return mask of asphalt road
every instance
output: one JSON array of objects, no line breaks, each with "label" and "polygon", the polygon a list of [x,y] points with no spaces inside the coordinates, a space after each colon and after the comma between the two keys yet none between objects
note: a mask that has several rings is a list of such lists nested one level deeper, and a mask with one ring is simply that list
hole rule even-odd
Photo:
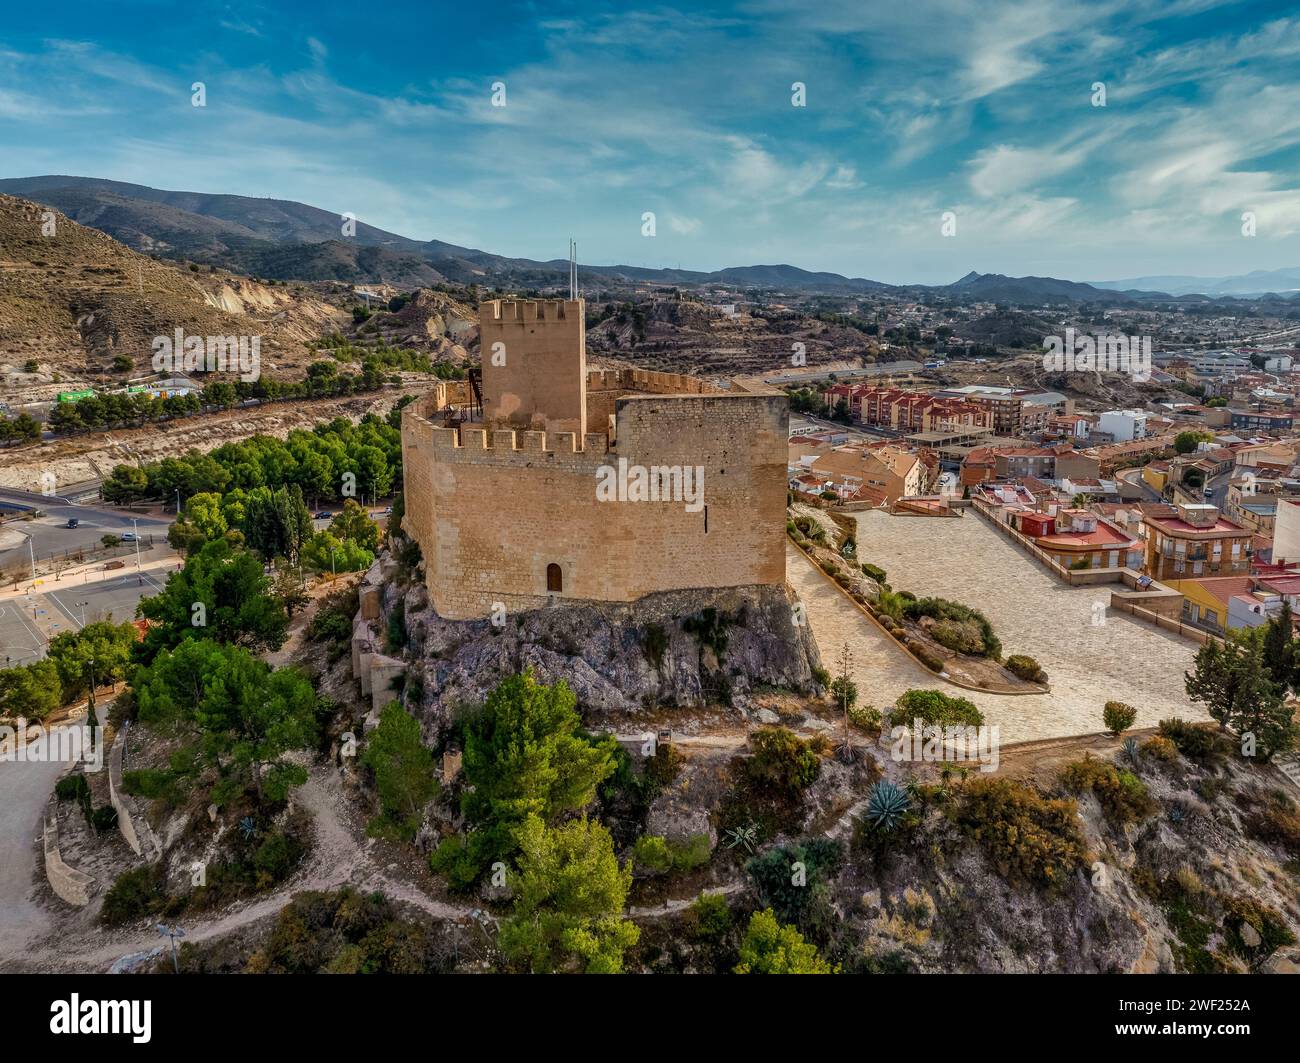
[{"label": "asphalt road", "polygon": [[[42,857],[36,840],[41,832],[44,809],[56,781],[66,766],[64,762],[0,760],[0,971],[5,970],[4,959],[21,955],[27,944],[49,929],[48,913],[34,900],[36,877]],[[27,757],[42,757],[47,744],[42,738],[27,749]],[[98,707],[101,721],[108,704],[102,703]]]},{"label": "asphalt road", "polygon": [[[84,505],[27,493],[0,489],[0,501],[39,509],[46,515],[31,521],[16,521],[5,524],[6,530],[22,532],[30,537],[32,549],[39,559],[69,551],[83,550],[99,545],[102,536],[109,533],[119,535],[133,530],[132,517],[126,512],[98,505]],[[140,536],[165,537],[171,520],[148,516],[137,516],[136,521]],[[0,569],[30,560],[29,545],[25,542],[0,552]],[[79,526],[73,530],[65,526],[69,518],[78,518]]]}]

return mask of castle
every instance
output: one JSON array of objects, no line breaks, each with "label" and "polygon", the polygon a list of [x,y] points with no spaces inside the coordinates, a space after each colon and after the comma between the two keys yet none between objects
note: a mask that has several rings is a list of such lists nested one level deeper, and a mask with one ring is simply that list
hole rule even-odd
[{"label": "castle", "polygon": [[494,300],[480,304],[481,381],[446,381],[402,411],[402,438],[405,484],[403,530],[421,546],[431,604],[447,619],[481,618],[570,600],[629,604],[655,592],[784,584],[788,399],[779,391],[735,382],[718,387],[692,377],[627,369],[587,369],[583,299],[530,301]]}]

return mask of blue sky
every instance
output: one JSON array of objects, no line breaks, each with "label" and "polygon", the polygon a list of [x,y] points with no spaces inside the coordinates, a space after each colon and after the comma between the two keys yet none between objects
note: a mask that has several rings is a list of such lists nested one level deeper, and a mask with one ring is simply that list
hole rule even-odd
[{"label": "blue sky", "polygon": [[[888,0],[762,0],[707,8],[585,3],[231,3],[118,1],[51,5],[29,20],[7,19],[0,43],[0,176],[67,172],[180,189],[302,200],[400,233],[535,258],[563,258],[571,234],[584,261],[698,268],[779,262],[890,281],[948,282],[970,270],[1104,280],[1152,274],[1216,275],[1300,265],[1300,12],[1294,4],[1203,0]],[[192,82],[205,82],[207,106],[191,107]],[[956,236],[941,236],[942,212],[956,213]],[[792,83],[806,85],[806,107],[792,107]],[[1257,236],[1243,237],[1241,214],[1254,212]],[[505,107],[491,105],[494,81],[506,83]],[[643,212],[656,213],[656,235],[642,236]],[[1094,82],[1106,84],[1106,107],[1092,106]]]}]

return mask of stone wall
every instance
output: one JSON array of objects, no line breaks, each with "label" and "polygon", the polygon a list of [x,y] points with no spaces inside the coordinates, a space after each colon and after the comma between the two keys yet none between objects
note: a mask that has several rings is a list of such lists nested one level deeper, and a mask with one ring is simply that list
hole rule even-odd
[{"label": "stone wall", "polygon": [[135,799],[124,791],[122,781],[126,730],[118,732],[111,749],[109,759],[109,796],[111,805],[117,811],[119,831],[133,852],[151,861],[158,859],[161,855],[161,847],[146,819],[139,811]]},{"label": "stone wall", "polygon": [[95,881],[93,877],[70,866],[63,861],[59,852],[58,835],[57,806],[53,801],[44,816],[43,842],[44,860],[47,879],[54,893],[67,903],[77,906],[86,906],[95,892]]},{"label": "stone wall", "polygon": [[[616,399],[614,443],[603,433],[507,431],[465,426],[459,431],[439,427],[411,406],[403,413],[406,531],[422,545],[431,600],[440,615],[456,620],[487,615],[496,601],[512,612],[549,603],[547,566],[559,565],[563,588],[556,598],[628,602],[650,593],[679,589],[783,584],[788,403],[784,394],[736,392],[624,396]],[[702,468],[703,508],[691,513],[682,501],[599,501],[596,492],[598,469],[619,467],[620,460],[630,466]]]},{"label": "stone wall", "polygon": [[492,300],[480,304],[480,349],[485,420],[521,428],[582,433],[586,432],[586,373],[584,301],[580,300]]}]

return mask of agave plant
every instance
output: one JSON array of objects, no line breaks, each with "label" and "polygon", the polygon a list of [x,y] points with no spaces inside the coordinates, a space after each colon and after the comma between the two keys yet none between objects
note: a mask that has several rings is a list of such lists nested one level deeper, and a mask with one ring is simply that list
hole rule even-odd
[{"label": "agave plant", "polygon": [[1124,742],[1122,748],[1123,753],[1132,763],[1137,764],[1139,757],[1139,745],[1135,737],[1129,737]]},{"label": "agave plant", "polygon": [[1169,822],[1174,825],[1180,825],[1186,820],[1186,810],[1182,803],[1175,803],[1170,806],[1167,813]]},{"label": "agave plant", "polygon": [[877,782],[873,789],[867,805],[866,816],[873,826],[890,832],[897,827],[911,806],[907,795],[893,783],[886,781]]}]

